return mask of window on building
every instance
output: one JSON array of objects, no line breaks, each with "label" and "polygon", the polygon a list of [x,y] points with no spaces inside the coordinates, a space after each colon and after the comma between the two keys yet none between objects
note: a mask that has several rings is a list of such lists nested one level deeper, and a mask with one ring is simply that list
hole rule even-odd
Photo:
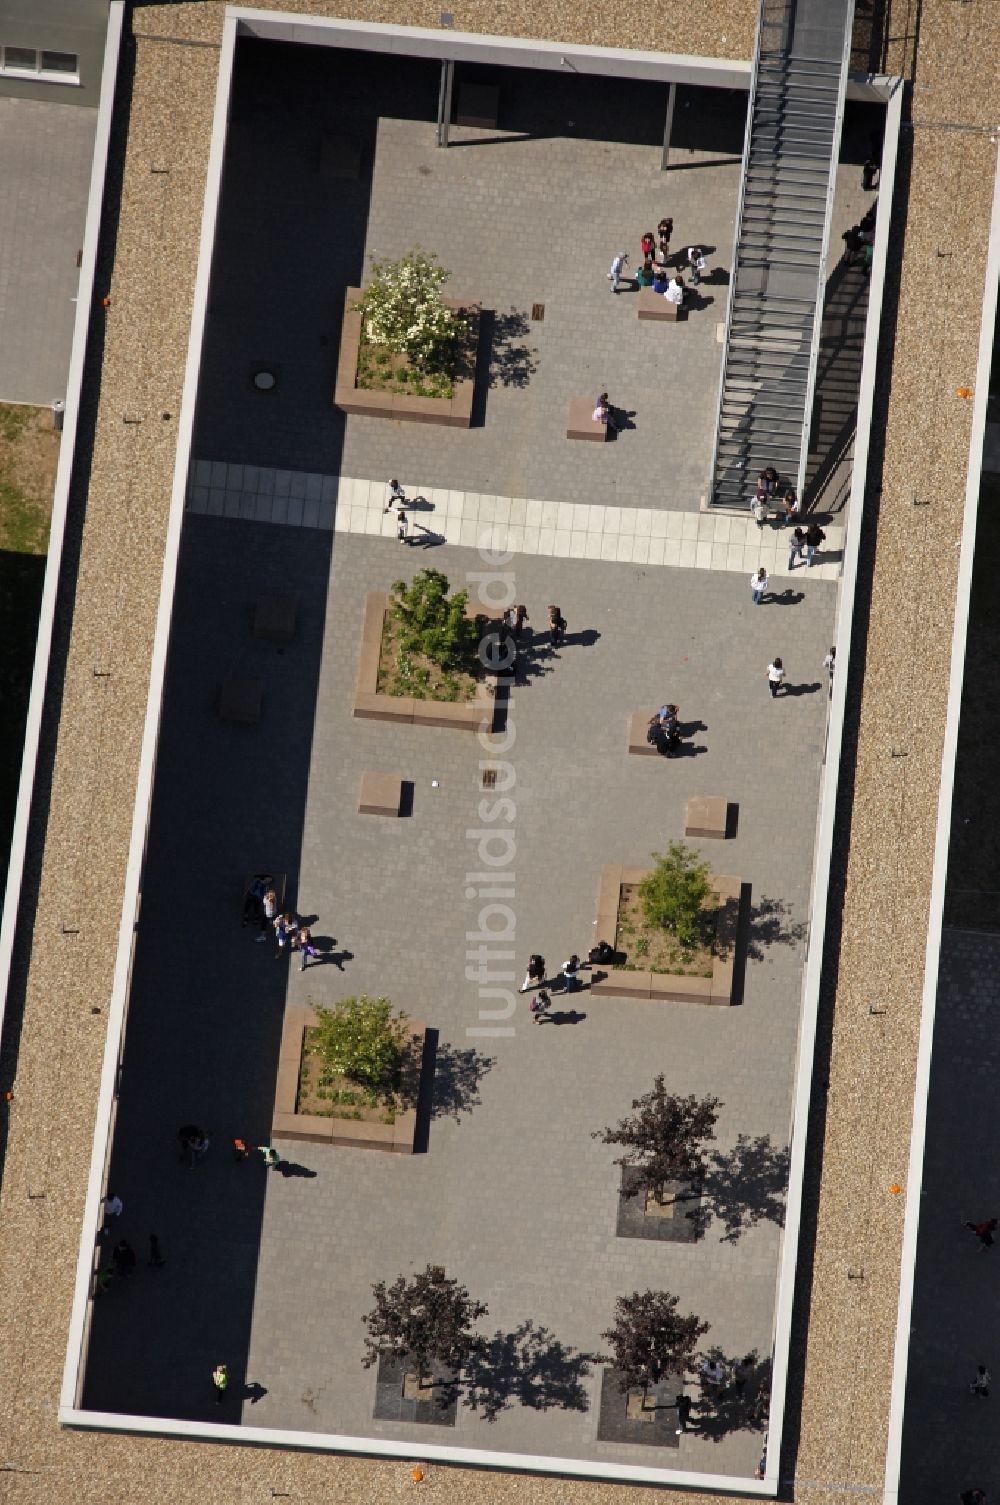
[{"label": "window on building", "polygon": [[17,77],[34,78],[49,82],[70,83],[79,83],[78,55],[47,49],[38,49],[9,45],[0,45],[0,74]]}]

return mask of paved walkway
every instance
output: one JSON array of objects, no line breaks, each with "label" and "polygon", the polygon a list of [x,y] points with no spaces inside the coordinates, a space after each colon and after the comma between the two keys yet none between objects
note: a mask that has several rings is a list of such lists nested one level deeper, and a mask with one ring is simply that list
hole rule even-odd
[{"label": "paved walkway", "polygon": [[[788,575],[788,532],[769,524],[761,530],[751,518],[657,509],[487,496],[402,482],[408,496],[422,499],[423,505],[410,512],[414,538],[513,553],[750,573],[763,563],[770,576]],[[396,534],[396,516],[385,512],[388,489],[384,480],[370,480],[200,460],[195,463],[188,501],[189,512],[393,539]],[[840,578],[843,525],[827,523],[825,543],[808,575],[826,581]],[[793,573],[801,579],[806,571],[801,565]]]},{"label": "paved walkway", "polygon": [[0,323],[0,400],[43,405],[64,397],[76,304],[78,252],[81,248],[97,111],[74,106],[20,99],[0,98]]}]

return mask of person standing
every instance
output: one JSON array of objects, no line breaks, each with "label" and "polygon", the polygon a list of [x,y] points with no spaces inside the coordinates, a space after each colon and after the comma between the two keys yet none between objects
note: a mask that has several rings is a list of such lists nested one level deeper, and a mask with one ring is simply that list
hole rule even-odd
[{"label": "person standing", "polygon": [[530,1002],[529,1009],[532,1014],[535,1023],[542,1023],[551,1005],[551,999],[547,990],[542,988]]},{"label": "person standing", "polygon": [[980,1398],[989,1398],[991,1377],[988,1368],[981,1363],[977,1368],[977,1373],[969,1388],[972,1394]]},{"label": "person standing", "polygon": [[628,253],[619,253],[614,257],[607,275],[612,285],[612,293],[617,294],[629,260]]},{"label": "person standing", "polygon": [[228,1372],[226,1363],[220,1363],[212,1370],[212,1380],[217,1403],[223,1402],[228,1386]]},{"label": "person standing", "polygon": [[113,1249],[111,1258],[114,1269],[119,1278],[125,1280],[132,1273],[136,1265],[136,1255],[130,1244],[123,1238]]},{"label": "person standing", "polygon": [[317,948],[311,941],[311,930],[307,927],[303,927],[292,936],[289,949],[301,952],[300,971],[306,970],[309,959],[317,959],[320,954]]},{"label": "person standing", "polygon": [[772,698],[776,698],[780,687],[785,679],[785,670],[781,658],[776,656],[768,666],[767,675],[769,690]]},{"label": "person standing", "polygon": [[664,216],[657,226],[659,259],[662,265],[667,262],[670,254],[670,242],[673,231],[673,221],[671,217]]},{"label": "person standing", "polygon": [[698,246],[690,246],[687,251],[687,259],[691,272],[691,282],[693,286],[699,286],[702,274],[706,271],[707,262],[702,248]]},{"label": "person standing", "polygon": [[768,587],[769,579],[765,568],[762,564],[750,577],[750,587],[753,604],[761,604],[764,594]]},{"label": "person standing", "polygon": [[256,937],[256,941],[262,943],[266,940],[268,927],[273,926],[277,913],[277,893],[273,887],[269,887],[262,896],[262,911],[260,923],[261,934]]},{"label": "person standing", "polygon": [[788,566],[788,571],[792,572],[796,562],[801,560],[805,544],[805,534],[801,528],[796,527],[789,541]]},{"label": "person standing", "polygon": [[828,653],[824,658],[823,663],[823,667],[827,670],[830,689],[830,693],[832,694],[833,681],[836,667],[836,648],[833,644]]},{"label": "person standing", "polygon": [[655,240],[652,230],[644,233],[641,239],[641,250],[644,261],[651,260],[655,247]]},{"label": "person standing", "polygon": [[680,1435],[688,1430],[692,1403],[691,1397],[681,1392],[676,1399],[677,1419],[678,1423],[675,1434]]},{"label": "person standing", "polygon": [[814,520],[806,530],[805,539],[806,566],[811,568],[817,548],[825,541],[826,536],[824,532]]},{"label": "person standing", "polygon": [[751,512],[757,524],[758,528],[762,530],[768,518],[769,511],[767,494],[762,489],[758,489],[751,504]]},{"label": "person standing", "polygon": [[566,630],[567,624],[558,605],[550,604],[547,609],[548,613],[548,622],[550,634],[550,645],[554,648],[561,644]]},{"label": "person standing", "polygon": [[616,433],[620,431],[620,425],[617,420],[610,404],[608,391],[604,391],[598,396],[593,415],[593,420],[614,429]]},{"label": "person standing", "polygon": [[667,300],[679,307],[683,305],[685,294],[685,287],[682,279],[678,276],[671,279],[668,283],[666,291],[664,295]]},{"label": "person standing", "polygon": [[401,508],[397,511],[397,540],[407,544],[411,542],[409,535],[409,522],[407,513]]},{"label": "person standing", "polygon": [[403,507],[406,505],[406,499],[404,491],[397,478],[392,478],[389,483],[389,499],[383,513],[389,513],[394,506]]},{"label": "person standing", "polygon": [[563,965],[562,973],[563,987],[566,992],[575,991],[580,985],[578,975],[581,963],[578,955],[574,953]]}]

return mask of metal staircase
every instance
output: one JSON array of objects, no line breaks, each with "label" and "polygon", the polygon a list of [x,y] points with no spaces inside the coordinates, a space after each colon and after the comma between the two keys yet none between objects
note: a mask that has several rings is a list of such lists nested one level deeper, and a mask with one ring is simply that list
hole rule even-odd
[{"label": "metal staircase", "polygon": [[805,473],[821,322],[825,267],[851,39],[854,0],[760,0],[729,303],[726,322],[719,409],[713,455],[711,503],[720,506],[749,506],[759,471],[771,464],[801,492]]}]

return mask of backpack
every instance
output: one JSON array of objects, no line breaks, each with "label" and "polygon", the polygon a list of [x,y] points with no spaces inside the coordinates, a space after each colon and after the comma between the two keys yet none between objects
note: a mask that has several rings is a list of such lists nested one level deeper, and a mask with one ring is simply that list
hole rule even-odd
[{"label": "backpack", "polygon": [[647,728],[646,737],[647,744],[654,746],[658,744],[660,737],[660,727],[655,723],[650,723]]}]

